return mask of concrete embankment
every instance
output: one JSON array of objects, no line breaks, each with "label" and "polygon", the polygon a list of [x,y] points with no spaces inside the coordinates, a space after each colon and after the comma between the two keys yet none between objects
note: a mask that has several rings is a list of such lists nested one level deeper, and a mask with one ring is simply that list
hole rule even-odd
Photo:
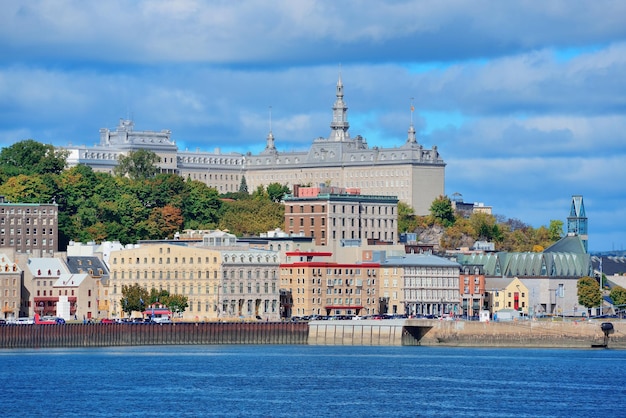
[{"label": "concrete embankment", "polygon": [[[531,321],[509,322],[492,322],[440,321],[431,328],[420,340],[420,345],[437,346],[493,347],[536,347],[559,348],[589,348],[593,345],[604,344],[604,335],[600,321]],[[615,320],[609,322],[613,323],[614,331],[608,338],[608,348],[626,349],[626,322]]]},{"label": "concrete embankment", "polygon": [[[486,323],[467,321],[413,320],[390,320],[376,321],[314,321],[309,324],[309,344],[320,345],[412,345],[435,346],[492,347],[524,347],[587,348],[604,342],[604,334],[600,327],[601,323],[594,321],[554,321],[490,322]],[[609,338],[608,347],[626,349],[626,322],[614,321],[614,332]]]}]

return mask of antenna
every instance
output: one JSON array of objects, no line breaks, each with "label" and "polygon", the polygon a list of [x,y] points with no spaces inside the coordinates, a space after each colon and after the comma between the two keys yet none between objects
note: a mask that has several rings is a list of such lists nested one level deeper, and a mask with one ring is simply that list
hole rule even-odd
[{"label": "antenna", "polygon": [[270,104],[269,109],[269,131],[272,132],[272,107]]}]

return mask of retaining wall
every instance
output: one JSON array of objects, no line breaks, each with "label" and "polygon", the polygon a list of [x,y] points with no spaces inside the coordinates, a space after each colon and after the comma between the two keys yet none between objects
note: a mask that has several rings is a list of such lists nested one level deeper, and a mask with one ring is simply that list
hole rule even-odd
[{"label": "retaining wall", "polygon": [[32,348],[77,347],[126,346],[141,345],[177,345],[200,344],[308,344],[308,328],[306,323],[176,323],[172,324],[75,324],[53,325],[0,325],[0,348]]}]

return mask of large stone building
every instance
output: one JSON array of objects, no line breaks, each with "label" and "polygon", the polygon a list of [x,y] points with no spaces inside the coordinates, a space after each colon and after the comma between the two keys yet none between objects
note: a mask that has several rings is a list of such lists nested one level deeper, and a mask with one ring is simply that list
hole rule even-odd
[{"label": "large stone building", "polygon": [[396,196],[402,201],[412,206],[418,215],[428,214],[431,202],[444,193],[444,178],[445,164],[435,145],[429,150],[418,143],[412,121],[409,127],[407,137],[403,144],[392,148],[369,147],[365,138],[359,135],[351,138],[342,81],[338,79],[329,136],[315,138],[309,150],[283,152],[278,150],[271,129],[267,137],[265,150],[258,154],[221,153],[218,148],[214,152],[178,150],[170,131],[135,131],[133,121],[121,120],[116,130],[100,129],[100,144],[96,146],[66,146],[69,152],[68,165],[87,164],[97,171],[112,172],[120,156],[134,150],[147,149],[154,151],[161,159],[160,167],[163,172],[174,173],[184,177],[203,182],[222,193],[238,191],[243,175],[250,190],[273,183],[284,184],[291,188],[295,185],[308,185],[331,184],[347,188],[359,188],[364,195],[377,195]]}]

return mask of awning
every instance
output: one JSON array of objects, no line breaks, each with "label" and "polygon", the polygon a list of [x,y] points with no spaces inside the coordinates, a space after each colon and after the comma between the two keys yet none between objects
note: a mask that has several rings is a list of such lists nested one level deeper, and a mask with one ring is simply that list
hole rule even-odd
[{"label": "awning", "polygon": [[323,308],[328,309],[361,309],[364,307],[359,305],[360,306],[353,305],[355,306],[347,305],[332,305],[330,306],[326,306]]}]

